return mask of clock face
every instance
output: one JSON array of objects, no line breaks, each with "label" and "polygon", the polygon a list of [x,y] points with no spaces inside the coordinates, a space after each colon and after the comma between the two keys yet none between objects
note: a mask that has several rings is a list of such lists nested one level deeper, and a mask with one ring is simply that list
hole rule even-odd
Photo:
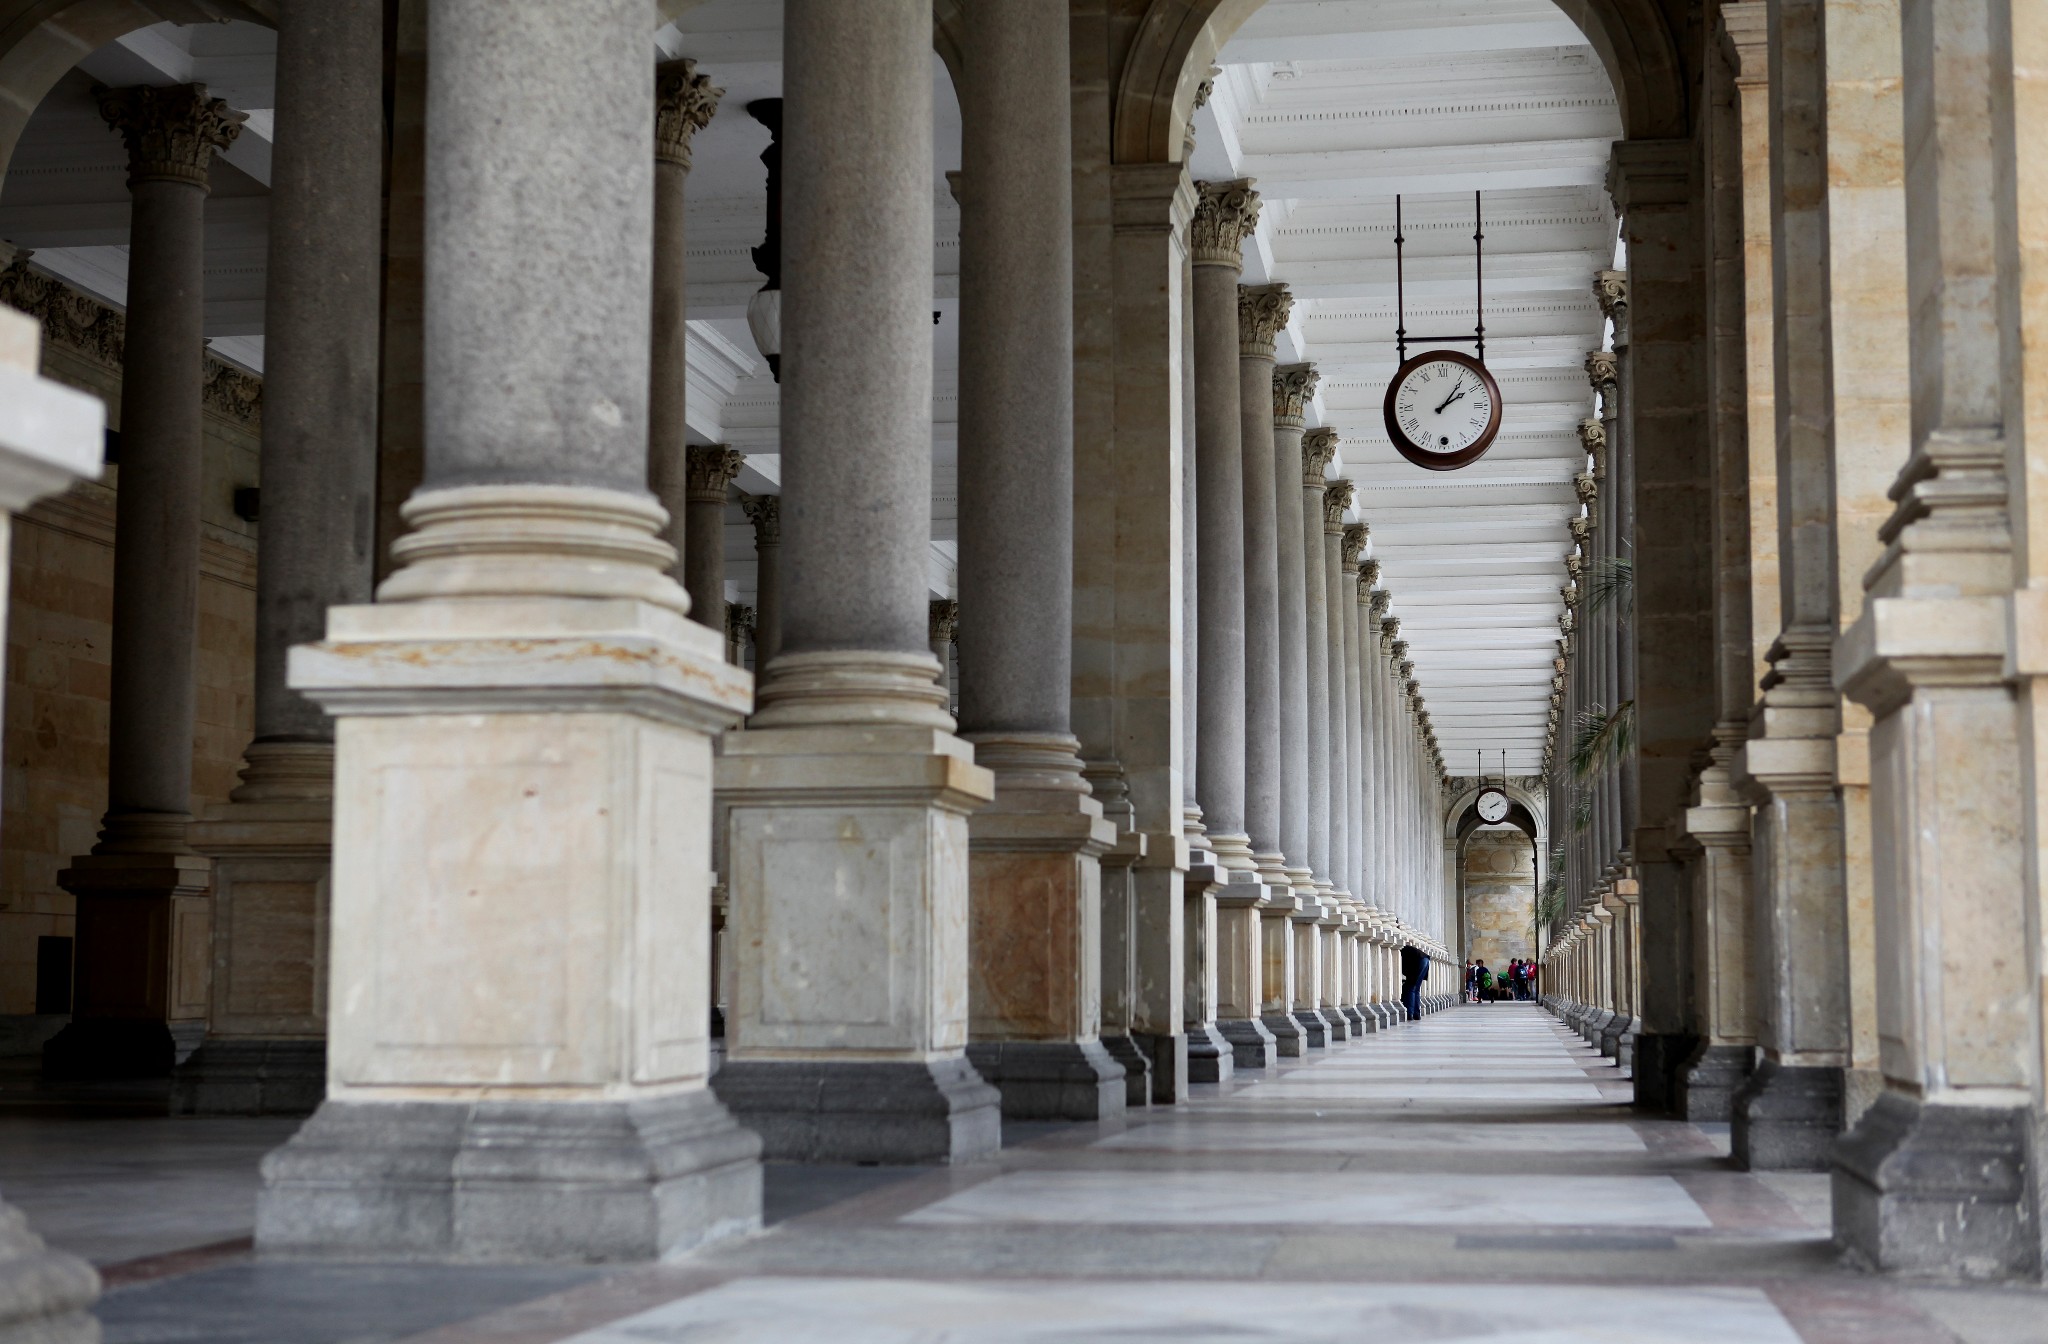
[{"label": "clock face", "polygon": [[1477,802],[1477,810],[1482,821],[1491,824],[1499,823],[1507,817],[1510,807],[1509,800],[1499,790],[1489,789],[1482,793]]},{"label": "clock face", "polygon": [[1384,408],[1387,431],[1396,448],[1411,462],[1432,470],[1453,470],[1475,460],[1485,452],[1500,427],[1501,409],[1497,384],[1482,364],[1461,352],[1440,350],[1418,354],[1402,366],[1389,386]]}]

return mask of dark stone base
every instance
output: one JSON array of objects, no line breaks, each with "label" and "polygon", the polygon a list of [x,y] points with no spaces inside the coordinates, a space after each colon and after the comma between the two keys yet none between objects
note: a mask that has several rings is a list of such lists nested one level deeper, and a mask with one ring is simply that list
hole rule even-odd
[{"label": "dark stone base", "polygon": [[1150,1103],[1172,1105],[1186,1099],[1187,1062],[1186,1057],[1187,1037],[1184,1031],[1170,1034],[1133,1033],[1131,1040],[1146,1054],[1150,1065]]},{"label": "dark stone base", "polygon": [[1318,1009],[1295,1010],[1293,1017],[1302,1030],[1306,1046],[1311,1049],[1324,1049],[1329,1043],[1329,1024]]},{"label": "dark stone base", "polygon": [[168,1022],[161,1019],[90,1018],[73,1020],[43,1045],[43,1076],[55,1080],[154,1078],[167,1076],[197,1049],[205,1034],[204,1021]]},{"label": "dark stone base", "polygon": [[1000,1147],[1001,1098],[963,1056],[933,1062],[777,1060],[729,1060],[712,1079],[712,1087],[741,1123],[761,1136],[765,1159],[823,1163],[966,1163],[991,1157]]},{"label": "dark stone base", "polygon": [[1331,1005],[1323,1007],[1320,1011],[1327,1026],[1329,1042],[1332,1046],[1349,1042],[1352,1036],[1352,1027],[1340,1008]]},{"label": "dark stone base", "polygon": [[1389,1030],[1399,1025],[1404,1018],[1397,1005],[1384,1001],[1372,1005],[1372,1009],[1380,1025],[1380,1030]]},{"label": "dark stone base", "polygon": [[97,1275],[83,1259],[48,1248],[28,1227],[24,1216],[10,1205],[0,1204],[0,1344],[100,1344],[100,1325],[88,1314],[101,1286]]},{"label": "dark stone base", "polygon": [[1673,1110],[1682,1119],[1696,1123],[1727,1123],[1732,1119],[1734,1097],[1748,1079],[1753,1069],[1755,1051],[1751,1046],[1713,1046],[1702,1043],[1693,1053],[1679,1077]]},{"label": "dark stone base", "polygon": [[1602,1029],[1597,1044],[1603,1056],[1618,1059],[1621,1038],[1636,1032],[1640,1024],[1635,1019],[1616,1013]]},{"label": "dark stone base", "polygon": [[324,1099],[326,1088],[326,1045],[322,1040],[217,1038],[207,1039],[174,1073],[172,1111],[181,1114],[311,1115]]},{"label": "dark stone base", "polygon": [[1232,1047],[1235,1069],[1270,1069],[1275,1066],[1278,1052],[1276,1040],[1272,1032],[1262,1021],[1250,1019],[1230,1019],[1217,1022],[1218,1031]]},{"label": "dark stone base", "polygon": [[1835,1242],[1849,1257],[1869,1268],[1891,1273],[1970,1279],[2032,1279],[2039,1274],[2042,1245],[2027,1186],[2028,1112],[2023,1109],[1929,1104],[1888,1091],[1869,1108],[1855,1129],[1838,1140],[1831,1155]]},{"label": "dark stone base", "polygon": [[263,1253],[442,1260],[609,1262],[660,1258],[759,1228],[761,1204],[760,1143],[706,1090],[630,1102],[399,1102],[327,1101],[287,1144],[265,1158],[255,1237]]},{"label": "dark stone base", "polygon": [[1350,1037],[1355,1040],[1371,1030],[1366,1017],[1357,1003],[1343,1006],[1340,1010],[1345,1018],[1349,1028]]},{"label": "dark stone base", "polygon": [[1261,1021],[1274,1038],[1276,1051],[1281,1057],[1296,1058],[1302,1057],[1308,1048],[1306,1030],[1288,1013],[1263,1013]]},{"label": "dark stone base", "polygon": [[1603,1031],[1616,1017],[1611,1010],[1600,1009],[1596,1011],[1583,1020],[1580,1027],[1580,1033],[1590,1046],[1597,1050]]},{"label": "dark stone base", "polygon": [[1831,1067],[1783,1067],[1767,1059],[1761,1061],[1734,1099],[1732,1115],[1732,1156],[1737,1166],[1749,1170],[1828,1170],[1830,1151],[1843,1130],[1843,1070]]},{"label": "dark stone base", "polygon": [[969,1043],[966,1054],[978,1074],[1001,1093],[1001,1112],[1004,1119],[1093,1121],[1122,1115],[1125,1110],[1124,1068],[1110,1057],[1100,1041],[1066,1042],[1000,1041]]},{"label": "dark stone base", "polygon": [[1691,1034],[1637,1032],[1632,1055],[1633,1102],[1638,1108],[1671,1114],[1676,1108],[1678,1079],[1698,1042],[1698,1038]]},{"label": "dark stone base", "polygon": [[1235,1071],[1234,1047],[1213,1024],[1192,1023],[1187,1026],[1188,1074],[1190,1083],[1213,1083],[1229,1079]]},{"label": "dark stone base", "polygon": [[1124,1068],[1124,1093],[1126,1110],[1150,1107],[1152,1097],[1151,1058],[1130,1035],[1118,1034],[1101,1036],[1101,1043],[1111,1059]]}]

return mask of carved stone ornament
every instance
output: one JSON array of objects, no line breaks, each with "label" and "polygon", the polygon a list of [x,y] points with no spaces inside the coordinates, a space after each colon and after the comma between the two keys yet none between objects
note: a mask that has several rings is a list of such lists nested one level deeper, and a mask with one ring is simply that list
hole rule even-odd
[{"label": "carved stone ornament", "polygon": [[[1340,559],[1345,572],[1359,573],[1362,554],[1369,537],[1369,528],[1365,523],[1348,524],[1343,528],[1340,546]],[[1376,579],[1378,570],[1377,561],[1374,561],[1374,574]],[[1351,483],[1345,480],[1344,485],[1348,488]]]},{"label": "carved stone ornament", "polygon": [[725,90],[712,86],[708,76],[696,74],[696,61],[685,58],[656,65],[656,115],[655,156],[657,161],[676,165],[687,171],[691,165],[691,143],[694,132],[704,128],[714,116]]},{"label": "carved stone ornament", "polygon": [[1615,323],[1619,332],[1626,320],[1628,301],[1628,276],[1626,271],[1604,269],[1596,272],[1592,288],[1604,316]]},{"label": "carved stone ornament", "polygon": [[686,490],[689,501],[695,503],[724,503],[728,489],[745,462],[745,455],[727,445],[692,445],[688,448],[686,462]]},{"label": "carved stone ornament", "polygon": [[1285,327],[1291,314],[1292,294],[1284,284],[1270,284],[1259,286],[1240,286],[1238,290],[1240,355],[1272,357],[1277,333]]},{"label": "carved stone ornament", "polygon": [[[1390,595],[1385,589],[1372,589],[1369,594],[1369,607],[1372,618],[1382,621],[1390,603]],[[1362,575],[1361,580],[1362,586],[1368,582]]]},{"label": "carved stone ornament", "polygon": [[163,87],[139,86],[115,89],[95,85],[93,94],[103,119],[122,136],[129,154],[129,184],[157,180],[179,181],[206,189],[213,153],[234,143],[248,114],[230,109],[224,100],[208,97],[204,85],[197,83]]},{"label": "carved stone ornament", "polygon": [[[1308,403],[1312,400],[1320,375],[1313,365],[1303,363],[1277,367],[1273,378],[1275,426],[1298,429],[1303,423]],[[1321,465],[1315,469],[1316,483],[1321,484]],[[1304,462],[1304,485],[1308,484],[1308,467]]]},{"label": "carved stone ornament", "polygon": [[1611,397],[1618,384],[1618,355],[1612,350],[1596,350],[1588,353],[1583,366],[1593,390],[1604,398]]},{"label": "carved stone ornament", "polygon": [[747,495],[742,501],[742,509],[754,528],[757,549],[779,545],[780,535],[780,496],[772,494]]},{"label": "carved stone ornament", "polygon": [[756,613],[753,606],[729,601],[726,605],[726,627],[728,638],[736,643],[745,643],[755,628]]},{"label": "carved stone ornament", "polygon": [[1350,504],[1352,496],[1352,483],[1347,479],[1340,479],[1326,483],[1324,498],[1324,530],[1326,535],[1342,537],[1345,531],[1343,515]]},{"label": "carved stone ornament", "polygon": [[1580,503],[1590,508],[1596,502],[1598,494],[1598,484],[1596,478],[1589,472],[1579,472],[1573,478],[1574,489]]},{"label": "carved stone ornament", "polygon": [[932,599],[929,604],[929,638],[932,643],[951,643],[955,641],[959,616],[959,603],[953,599]]},{"label": "carved stone ornament", "polygon": [[1211,65],[1208,71],[1208,77],[1198,84],[1190,110],[1184,133],[1182,162],[1186,163],[1191,157],[1196,141],[1196,130],[1194,113],[1206,105],[1213,92],[1216,78],[1221,75],[1221,66]]},{"label": "carved stone ornament", "polygon": [[1339,440],[1337,433],[1332,427],[1317,427],[1305,432],[1302,443],[1304,467],[1303,484],[1305,488],[1332,488],[1336,483],[1324,480],[1327,469],[1336,456]]},{"label": "carved stone ornament", "polygon": [[1604,427],[1598,419],[1587,418],[1579,423],[1577,430],[1583,449],[1593,460],[1593,472],[1596,477],[1605,477],[1606,435]]},{"label": "carved stone ornament", "polygon": [[1387,617],[1382,622],[1382,629],[1388,638],[1398,640],[1401,626],[1400,617]]},{"label": "carved stone ornament", "polygon": [[1567,607],[1576,607],[1581,596],[1580,589],[1575,581],[1559,589],[1560,595]]},{"label": "carved stone ornament", "polygon": [[202,406],[230,419],[254,424],[260,411],[262,385],[260,380],[244,371],[219,361],[209,360],[205,365],[202,388]]},{"label": "carved stone ornament", "polygon": [[1575,616],[1571,610],[1567,609],[1560,612],[1557,619],[1557,623],[1561,631],[1568,635],[1575,629]]},{"label": "carved stone ornament", "polygon": [[1572,538],[1582,546],[1586,544],[1593,528],[1593,520],[1589,517],[1582,516],[1571,519],[1568,525]]},{"label": "carved stone ornament", "polygon": [[1242,244],[1255,230],[1260,211],[1260,196],[1253,189],[1253,178],[1221,182],[1196,182],[1197,198],[1190,228],[1190,248],[1194,264],[1223,265],[1242,270]]},{"label": "carved stone ornament", "polygon": [[1565,562],[1568,573],[1574,584],[1578,583],[1583,576],[1584,558],[1580,552],[1575,549],[1565,557]]}]

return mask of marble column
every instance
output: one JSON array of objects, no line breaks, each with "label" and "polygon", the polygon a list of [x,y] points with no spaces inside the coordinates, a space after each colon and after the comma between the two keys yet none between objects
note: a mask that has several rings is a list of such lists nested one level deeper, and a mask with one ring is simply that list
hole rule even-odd
[{"label": "marble column", "polygon": [[[959,585],[968,619],[960,629],[960,728],[980,764],[995,771],[995,799],[969,822],[969,1059],[1002,1094],[1003,1115],[1015,1119],[1098,1119],[1123,1113],[1126,1075],[1100,1042],[1101,856],[1118,838],[1085,780],[1070,720],[1073,499],[1072,180],[1067,8],[1063,0],[1017,0],[967,9],[961,86],[963,125],[959,494]],[[1015,135],[1018,114],[1040,123],[1044,135]]]},{"label": "marble column", "polygon": [[265,409],[262,431],[254,729],[237,789],[191,828],[192,845],[214,860],[211,987],[206,1040],[178,1072],[175,1110],[309,1114],[324,1093],[326,1067],[328,904],[334,753],[332,721],[285,683],[288,649],[322,636],[328,608],[367,602],[372,588],[379,347],[379,269],[381,239],[383,10],[375,0],[339,0],[281,8],[265,320]]},{"label": "marble column", "polygon": [[96,845],[57,876],[76,901],[74,1019],[44,1047],[44,1070],[52,1078],[166,1075],[203,1035],[209,995],[211,862],[189,846],[202,474],[203,214],[213,153],[234,141],[243,118],[198,85],[95,90],[102,115],[128,146],[131,211],[116,520],[108,763],[108,807]]},{"label": "marble column", "polygon": [[871,0],[855,9],[831,0],[789,0],[784,9],[782,467],[784,552],[802,581],[783,593],[782,650],[760,686],[760,711],[722,742],[716,782],[731,806],[728,834],[735,970],[727,1058],[715,1086],[776,1158],[823,1161],[975,1161],[999,1145],[1000,1096],[967,1061],[969,814],[993,798],[995,779],[953,729],[927,645],[930,506],[932,163],[931,12],[920,0]]},{"label": "marble column", "polygon": [[756,592],[755,665],[757,672],[763,670],[778,650],[781,642],[780,519],[781,496],[762,494],[744,496],[741,507],[754,529],[756,564]]},{"label": "marble column", "polygon": [[[1875,718],[1869,737],[1880,1053],[1884,1090],[1832,1153],[1835,1240],[1854,1260],[1883,1271],[2034,1281],[2042,1272],[2042,1177],[2029,1170],[2043,1127],[2039,964],[2014,953],[2015,930],[2038,934],[2038,894],[2029,891],[2023,717],[2010,678],[2040,664],[2039,602],[2014,595],[2016,503],[2033,492],[2012,479],[2029,335],[2012,305],[2025,271],[2013,245],[2025,208],[1998,186],[2018,170],[2010,91],[2026,48],[2014,46],[2014,10],[1989,0],[1915,0],[1902,5],[1906,259],[1910,322],[1911,451],[1888,492],[1896,506],[1880,535],[1890,544],[1864,577],[1863,609],[1835,646],[1835,682]],[[1829,140],[1847,136],[1830,112]]]},{"label": "marble column", "polygon": [[[289,684],[337,717],[328,1095],[314,1116],[264,1163],[256,1238],[264,1253],[471,1260],[645,1260],[759,1226],[760,1145],[708,1091],[712,738],[749,709],[749,678],[723,661],[718,635],[691,621],[647,482],[653,179],[646,10],[637,0],[580,0],[516,11],[493,0],[432,0],[429,27],[425,308],[426,471],[376,603],[330,610],[325,641],[292,650]],[[567,270],[533,285],[535,255]]]},{"label": "marble column", "polygon": [[[669,516],[662,535],[680,557],[688,557],[689,474],[687,431],[685,188],[691,164],[692,137],[714,117],[723,94],[690,58],[659,63],[655,68],[654,205],[651,365],[647,485]],[[696,585],[686,583],[694,605],[704,602]],[[712,624],[712,618],[700,609],[699,623]]]},{"label": "marble column", "polygon": [[[40,328],[30,316],[0,306],[0,635],[4,635],[12,517],[39,499],[65,490],[75,479],[96,477],[102,470],[105,406],[100,399],[38,376]],[[88,1310],[101,1289],[99,1276],[83,1259],[45,1246],[17,1209],[0,1201],[0,1338],[31,1344],[97,1344],[102,1334]]]},{"label": "marble column", "polygon": [[[1316,754],[1312,709],[1317,681],[1326,681],[1326,669],[1316,645],[1312,609],[1320,607],[1322,597],[1320,527],[1321,470],[1317,470],[1316,528],[1308,527],[1302,500],[1306,475],[1302,446],[1306,412],[1319,376],[1310,364],[1276,367],[1272,377],[1274,465],[1280,586],[1281,695],[1280,699],[1282,843],[1301,904],[1293,916],[1294,968],[1291,989],[1294,1016],[1310,1049],[1328,1045],[1329,1024],[1320,1011],[1323,949],[1319,926],[1326,913],[1324,894],[1328,891],[1326,827],[1317,823],[1317,802],[1327,809],[1327,769],[1318,798],[1312,761]],[[1312,568],[1308,550],[1311,537],[1315,548]]]},{"label": "marble column", "polygon": [[1246,821],[1258,870],[1268,889],[1267,902],[1259,908],[1261,943],[1260,1018],[1274,1035],[1279,1055],[1300,1056],[1307,1036],[1293,1017],[1295,979],[1293,917],[1304,909],[1298,880],[1299,853],[1286,853],[1287,737],[1282,706],[1287,694],[1282,573],[1284,564],[1278,490],[1282,478],[1291,488],[1299,470],[1280,476],[1273,430],[1272,397],[1275,340],[1291,314],[1292,296],[1283,284],[1238,288],[1241,447],[1244,490],[1244,524]]},{"label": "marble column", "polygon": [[712,629],[724,629],[725,618],[724,512],[730,489],[745,462],[745,455],[725,445],[691,445],[686,450],[684,493],[687,516],[684,528],[683,580],[690,597],[693,618]]},{"label": "marble column", "polygon": [[[1340,973],[1335,1007],[1345,1021],[1347,1037],[1356,1037],[1362,1029],[1354,954],[1363,906],[1356,887],[1352,809],[1358,786],[1351,769],[1351,744],[1354,739],[1356,709],[1349,676],[1356,644],[1357,547],[1347,548],[1343,516],[1352,501],[1352,482],[1339,478],[1327,482],[1323,516],[1330,724],[1327,750],[1331,780],[1332,879],[1343,923],[1333,939]],[[1335,434],[1331,431],[1333,457],[1336,449]]]},{"label": "marble column", "polygon": [[1210,849],[1215,856],[1217,1027],[1239,1068],[1270,1068],[1275,1057],[1274,1036],[1261,1020],[1262,948],[1260,910],[1269,890],[1255,864],[1246,815],[1247,690],[1246,495],[1242,438],[1238,288],[1242,246],[1257,224],[1258,198],[1247,181],[1200,184],[1190,235],[1193,277],[1195,444],[1197,572],[1197,792]]}]

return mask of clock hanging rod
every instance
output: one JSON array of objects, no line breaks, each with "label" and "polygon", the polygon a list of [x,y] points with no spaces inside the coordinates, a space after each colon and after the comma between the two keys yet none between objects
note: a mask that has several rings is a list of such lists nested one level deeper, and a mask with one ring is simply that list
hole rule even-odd
[{"label": "clock hanging rod", "polygon": [[1475,344],[1475,357],[1484,365],[1483,285],[1483,225],[1481,191],[1474,190],[1475,244],[1475,329],[1473,335],[1411,336],[1405,330],[1404,236],[1402,195],[1396,195],[1397,305],[1397,346],[1400,363],[1406,364],[1408,342],[1471,342]]}]

